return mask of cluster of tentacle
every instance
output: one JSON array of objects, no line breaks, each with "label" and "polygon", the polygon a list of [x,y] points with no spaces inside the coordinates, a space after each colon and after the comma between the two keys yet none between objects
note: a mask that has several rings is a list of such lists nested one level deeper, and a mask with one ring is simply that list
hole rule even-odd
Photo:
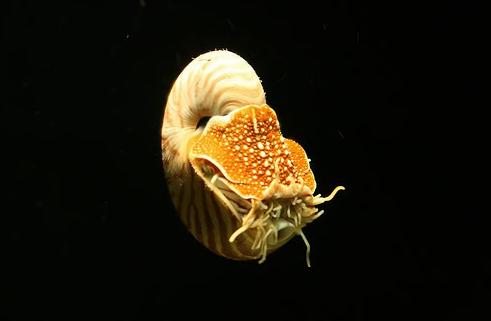
[{"label": "cluster of tentacle", "polygon": [[330,196],[324,198],[319,195],[314,196],[305,193],[305,185],[294,183],[286,187],[275,188],[275,185],[281,184],[277,178],[273,182],[270,190],[273,191],[266,199],[260,200],[251,200],[252,205],[250,211],[242,218],[242,226],[235,231],[228,240],[232,242],[241,234],[251,229],[255,231],[255,235],[251,250],[259,252],[260,259],[259,263],[264,262],[267,256],[268,249],[275,248],[282,244],[296,234],[301,236],[306,246],[306,257],[307,265],[310,266],[310,261],[309,256],[310,250],[310,246],[302,230],[304,226],[316,219],[324,213],[324,210],[319,211],[316,206],[332,199],[338,191],[344,189],[340,186],[333,190]]}]

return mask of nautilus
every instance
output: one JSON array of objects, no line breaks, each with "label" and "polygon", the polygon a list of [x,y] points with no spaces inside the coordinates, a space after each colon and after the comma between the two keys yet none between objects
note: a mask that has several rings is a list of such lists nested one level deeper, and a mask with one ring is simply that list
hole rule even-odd
[{"label": "nautilus", "polygon": [[240,56],[227,50],[218,50],[205,53],[192,60],[182,71],[175,81],[168,95],[164,113],[161,135],[162,159],[169,192],[173,203],[181,220],[196,240],[218,255],[235,260],[257,260],[262,264],[268,255],[282,246],[297,234],[305,241],[307,266],[310,266],[309,254],[310,246],[302,229],[324,213],[317,206],[332,199],[343,186],[337,186],[329,196],[314,195],[316,183],[305,151],[298,143],[282,136],[276,112],[267,104],[262,84],[254,69]]}]

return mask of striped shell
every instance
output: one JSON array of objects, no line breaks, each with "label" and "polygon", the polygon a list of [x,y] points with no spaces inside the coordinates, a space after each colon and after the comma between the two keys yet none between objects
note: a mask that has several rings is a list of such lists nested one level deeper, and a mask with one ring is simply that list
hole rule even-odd
[{"label": "striped shell", "polygon": [[299,144],[282,136],[275,111],[266,104],[265,94],[260,80],[251,66],[239,56],[229,51],[212,51],[199,56],[186,66],[175,82],[169,94],[165,110],[162,131],[162,144],[164,168],[171,197],[181,219],[193,236],[211,251],[230,259],[243,260],[259,259],[260,263],[264,261],[267,255],[280,247],[295,235],[301,235],[307,246],[307,264],[309,265],[309,245],[302,231],[303,227],[321,215],[316,206],[333,198],[337,191],[345,188],[339,186],[327,197],[314,196],[316,183],[305,152]]}]

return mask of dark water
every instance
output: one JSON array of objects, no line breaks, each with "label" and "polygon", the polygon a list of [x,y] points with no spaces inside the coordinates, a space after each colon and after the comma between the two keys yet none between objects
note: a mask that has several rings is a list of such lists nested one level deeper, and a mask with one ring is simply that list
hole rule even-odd
[{"label": "dark water", "polygon": [[[7,87],[2,119],[5,199],[0,226],[6,247],[2,254],[0,313],[7,320],[149,320],[217,319],[344,320],[415,320],[424,316],[439,320],[489,320],[490,279],[489,228],[485,206],[485,152],[487,148],[483,99],[484,29],[483,8],[475,3],[435,5],[369,4],[333,1],[322,4],[295,3],[278,6],[259,2],[186,4],[176,1],[141,1],[111,1],[91,6],[77,1],[46,4],[40,1],[18,1],[5,5],[4,45],[7,55]],[[160,129],[166,95],[176,76],[191,59],[209,50],[225,48],[237,53],[249,61],[263,81],[269,104],[276,109],[285,136],[298,140],[309,153],[320,193],[327,194],[339,183],[348,188],[324,207],[326,214],[304,230],[312,246],[312,269],[305,267],[304,246],[300,238],[291,241],[262,264],[234,262],[215,256],[196,243],[178,220],[166,191],[160,159]]]}]

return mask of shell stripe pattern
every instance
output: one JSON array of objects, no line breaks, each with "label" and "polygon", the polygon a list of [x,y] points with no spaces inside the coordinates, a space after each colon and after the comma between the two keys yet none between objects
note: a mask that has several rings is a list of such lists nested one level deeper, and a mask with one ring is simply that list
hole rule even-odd
[{"label": "shell stripe pattern", "polygon": [[[226,235],[231,235],[239,226],[235,220],[219,202],[213,192],[209,191],[199,177],[193,172],[187,156],[188,148],[184,143],[192,137],[196,130],[196,126],[200,118],[215,115],[225,115],[235,109],[249,104],[260,105],[265,103],[265,94],[260,81],[252,67],[237,55],[227,51],[212,51],[200,56],[192,61],[183,71],[174,84],[167,101],[162,132],[162,141],[163,159],[170,193],[180,217],[193,236],[211,250],[222,256],[233,258],[252,259],[245,248],[242,254],[240,242],[230,243]],[[232,75],[229,70],[234,70]],[[208,228],[211,223],[213,228]]]}]

